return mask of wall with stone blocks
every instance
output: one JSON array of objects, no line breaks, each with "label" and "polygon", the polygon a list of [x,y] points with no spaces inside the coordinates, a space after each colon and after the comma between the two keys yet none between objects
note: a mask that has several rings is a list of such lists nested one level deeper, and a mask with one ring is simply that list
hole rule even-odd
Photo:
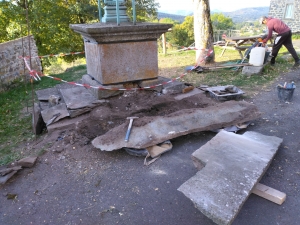
[{"label": "wall with stone blocks", "polygon": [[[29,72],[25,66],[23,59],[18,57],[23,56],[29,56],[29,40],[30,42],[30,51],[32,57],[38,56],[38,50],[35,43],[33,36],[29,36],[29,38],[25,37],[0,44],[0,91],[5,90],[15,79],[20,78],[24,78],[24,73],[27,77],[29,74]],[[37,57],[38,58],[32,58],[31,63],[32,65],[32,69],[38,71],[42,71],[41,60]]]},{"label": "wall with stone blocks", "polygon": [[[269,16],[280,19],[286,23],[291,29],[293,33],[299,33],[300,31],[300,0],[271,0],[270,3]],[[284,19],[284,16],[286,5],[288,2],[294,3],[294,18],[292,19]]]}]

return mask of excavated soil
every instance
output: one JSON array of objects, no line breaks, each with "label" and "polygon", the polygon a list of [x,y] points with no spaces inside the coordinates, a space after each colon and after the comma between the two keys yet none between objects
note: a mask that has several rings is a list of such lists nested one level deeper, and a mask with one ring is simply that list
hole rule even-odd
[{"label": "excavated soil", "polygon": [[[19,149],[25,154],[41,153],[34,168],[21,170],[5,184],[0,186],[0,224],[10,225],[21,224],[62,224],[75,225],[80,224],[91,225],[98,224],[105,225],[122,224],[126,225],[135,224],[175,224],[190,225],[195,224],[212,225],[215,224],[194,207],[192,202],[176,189],[197,172],[191,160],[191,154],[214,137],[215,133],[207,131],[195,133],[172,139],[173,149],[165,153],[161,157],[148,167],[143,165],[144,158],[131,156],[124,150],[108,152],[98,150],[91,145],[91,140],[124,123],[127,117],[134,116],[140,117],[165,116],[183,109],[202,108],[221,104],[203,94],[178,101],[171,96],[159,95],[153,92],[130,92],[112,98],[103,106],[96,108],[89,114],[89,118],[75,124],[71,127],[44,134],[32,143],[27,143]],[[292,103],[279,102],[275,85],[284,81],[295,81],[296,85],[300,83],[300,71],[293,71],[282,75],[281,80],[277,80],[265,90],[257,90],[261,92],[253,98],[244,100],[254,103],[262,113],[261,118],[254,121],[247,129],[267,135],[282,137],[284,141],[266,174],[262,178],[261,183],[287,193],[287,201],[281,206],[277,205],[254,195],[250,196],[233,224],[295,224],[295,221],[300,221],[299,206],[300,202],[299,191],[300,181],[299,177],[300,149],[299,135],[300,131],[300,96],[296,88]],[[135,122],[135,126],[141,126],[141,124]]]}]

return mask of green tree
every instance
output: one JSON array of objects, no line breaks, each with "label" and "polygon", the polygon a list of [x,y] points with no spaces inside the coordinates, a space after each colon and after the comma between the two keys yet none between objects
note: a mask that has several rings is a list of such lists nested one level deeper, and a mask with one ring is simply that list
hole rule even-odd
[{"label": "green tree", "polygon": [[172,29],[172,31],[167,33],[167,40],[169,40],[171,44],[175,45],[184,46],[186,47],[189,46],[194,43],[194,30],[193,25],[194,21],[193,16],[187,16],[182,24],[175,24]]},{"label": "green tree", "polygon": [[[90,23],[99,21],[98,14],[98,0],[13,0],[0,1],[0,42],[4,42],[27,35],[27,30],[26,9],[28,4],[28,18],[31,34],[33,34],[36,41],[39,52],[39,55],[43,55],[59,53],[82,51],[84,44],[81,36],[69,28],[69,24]],[[144,21],[154,15],[156,15],[156,7],[160,5],[154,1],[156,0],[136,0],[137,18],[140,21]],[[73,56],[65,57],[69,62],[79,55]],[[128,10],[131,12],[130,0],[126,2],[129,6]]]},{"label": "green tree", "polygon": [[170,18],[161,18],[159,21],[159,23],[164,23],[171,24],[176,25],[174,24],[179,24],[179,22]]},{"label": "green tree", "polygon": [[211,15],[212,27],[213,25],[213,30],[225,30],[232,29],[234,26],[234,24],[231,18],[230,17],[226,17],[223,13],[214,13]]},{"label": "green tree", "polygon": [[[136,20],[140,22],[151,21],[155,19],[157,19],[157,9],[160,5],[155,1],[157,0],[137,0],[135,1],[136,7]],[[126,3],[127,9],[127,13],[132,20],[132,0],[127,0]]]}]

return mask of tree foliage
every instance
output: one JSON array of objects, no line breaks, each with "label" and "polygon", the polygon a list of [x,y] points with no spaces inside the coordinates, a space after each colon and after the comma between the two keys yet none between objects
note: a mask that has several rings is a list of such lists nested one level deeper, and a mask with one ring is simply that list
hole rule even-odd
[{"label": "tree foliage", "polygon": [[194,32],[193,25],[194,21],[193,16],[186,16],[184,22],[180,24],[177,24],[175,23],[172,29],[172,31],[167,33],[167,38],[170,42],[170,43],[174,45],[185,46],[185,47],[189,46],[194,43]]},{"label": "tree foliage", "polygon": [[[155,19],[157,19],[157,9],[160,5],[155,1],[157,0],[137,0],[135,1],[136,7],[136,20],[140,22],[151,21]],[[132,0],[127,0],[126,3],[127,9],[127,13],[132,20]]]},{"label": "tree foliage", "polygon": [[226,17],[223,13],[214,13],[211,15],[212,27],[213,25],[213,30],[225,30],[232,29],[234,26],[234,24],[231,18],[230,17]]},{"label": "tree foliage", "polygon": [[[98,0],[14,0],[0,0],[0,43],[22,37],[27,35],[27,29],[26,10],[28,13],[28,20],[30,33],[34,35],[39,52],[39,55],[43,55],[70,52],[82,51],[84,44],[81,36],[69,28],[69,24],[90,23],[99,21],[98,14]],[[144,21],[156,14],[156,9],[159,5],[153,0],[137,0],[136,3],[137,17],[138,21]],[[129,7],[128,9],[131,13],[131,1],[126,1]],[[70,55],[69,60],[74,59]]]}]

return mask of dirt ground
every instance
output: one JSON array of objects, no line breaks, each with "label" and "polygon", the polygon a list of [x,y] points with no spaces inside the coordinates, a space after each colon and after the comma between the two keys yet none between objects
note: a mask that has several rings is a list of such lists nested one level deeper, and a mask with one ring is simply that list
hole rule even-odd
[{"label": "dirt ground", "polygon": [[[147,167],[143,165],[144,158],[131,156],[124,150],[108,152],[98,150],[91,145],[92,139],[123,123],[127,116],[164,116],[183,108],[200,108],[220,104],[205,95],[178,101],[166,100],[164,96],[151,92],[128,92],[121,96],[117,96],[105,105],[92,111],[89,118],[80,123],[76,123],[73,128],[55,131],[45,135],[33,143],[29,143],[25,149],[29,152],[35,150],[46,152],[37,159],[36,165],[32,168],[19,171],[7,184],[0,186],[0,224],[9,225],[22,224],[66,224],[70,225],[85,224],[99,224],[103,225],[122,224],[182,224],[187,225],[201,224],[206,225],[215,224],[193,206],[192,202],[176,189],[197,172],[192,163],[191,154],[215,136],[215,132],[198,132],[171,140],[173,146],[172,150],[164,154],[154,163]],[[288,72],[264,90],[259,90],[259,94],[254,97],[244,100],[254,103],[262,113],[261,118],[254,121],[247,129],[267,135],[281,137],[284,141],[270,167],[262,179],[261,183],[286,193],[287,197],[286,202],[280,206],[252,194],[246,202],[233,224],[251,225],[256,224],[277,224],[292,225],[300,221],[299,208],[300,164],[300,124],[299,120],[300,96],[296,89],[291,103],[279,102],[277,95],[276,84],[294,80],[297,86],[300,82],[300,70]],[[8,199],[8,194],[16,194],[15,199]]]}]

